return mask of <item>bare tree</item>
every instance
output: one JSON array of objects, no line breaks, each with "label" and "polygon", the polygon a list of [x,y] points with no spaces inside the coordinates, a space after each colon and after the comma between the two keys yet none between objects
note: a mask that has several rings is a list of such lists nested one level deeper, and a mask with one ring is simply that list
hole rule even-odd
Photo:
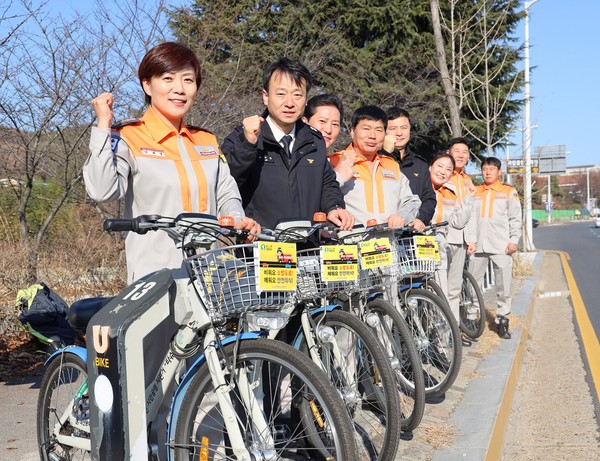
[{"label": "bare tree", "polygon": [[439,71],[441,76],[443,86],[449,109],[450,117],[450,128],[453,137],[459,137],[462,133],[462,127],[455,89],[453,82],[450,77],[446,56],[446,52],[442,32],[440,17],[440,9],[438,0],[430,0],[430,7],[431,11],[435,45]]},{"label": "bare tree", "polygon": [[511,47],[511,33],[522,14],[514,12],[518,2],[511,0],[486,0],[479,2],[461,2],[457,0],[448,0],[444,5],[444,14],[440,14],[439,0],[430,0],[433,27],[440,74],[449,106],[450,118],[449,124],[453,134],[464,133],[486,148],[488,156],[492,154],[492,149],[501,142],[513,123],[513,118],[519,113],[521,102],[516,97],[522,85],[522,72],[517,71],[516,63],[520,58],[520,48]]},{"label": "bare tree", "polygon": [[[15,197],[20,239],[28,246],[28,279],[35,280],[40,248],[51,224],[67,200],[83,199],[81,192],[82,166],[88,151],[89,130],[94,121],[90,100],[103,91],[115,92],[120,112],[129,115],[137,99],[137,108],[144,102],[138,85],[134,91],[131,85],[136,83],[137,60],[150,45],[163,38],[159,17],[165,12],[161,1],[158,6],[146,3],[142,6],[115,2],[111,5],[98,4],[98,9],[88,16],[78,15],[69,19],[51,15],[44,4],[35,10],[28,1],[23,0],[16,9],[20,14],[7,14],[24,33],[8,35],[0,57],[0,67],[5,75],[0,84],[0,127],[2,131],[0,150],[5,160],[0,166],[7,185]],[[107,13],[121,7],[119,16]]]}]

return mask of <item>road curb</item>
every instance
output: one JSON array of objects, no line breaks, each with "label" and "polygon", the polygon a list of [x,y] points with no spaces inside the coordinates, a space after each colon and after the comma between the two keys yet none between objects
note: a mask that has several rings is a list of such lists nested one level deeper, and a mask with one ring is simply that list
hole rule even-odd
[{"label": "road curb", "polygon": [[539,273],[544,254],[540,251],[536,256],[534,266],[537,274],[530,278],[535,278],[535,287],[530,296],[529,305],[523,326],[520,331],[518,344],[502,399],[492,431],[484,461],[500,461],[502,456],[504,442],[513,401],[519,377],[525,345],[528,338],[534,311],[536,295],[538,291]]},{"label": "road curb", "polygon": [[513,336],[512,340],[502,341],[496,350],[484,358],[476,369],[477,377],[470,380],[462,400],[448,421],[454,428],[456,435],[454,442],[451,446],[436,450],[431,461],[477,460],[494,461],[500,460],[507,426],[514,394],[517,386],[522,357],[534,310],[534,305],[543,257],[543,252],[538,252],[533,260],[534,274],[525,279],[513,301],[513,313],[525,319],[522,326],[512,331]]}]

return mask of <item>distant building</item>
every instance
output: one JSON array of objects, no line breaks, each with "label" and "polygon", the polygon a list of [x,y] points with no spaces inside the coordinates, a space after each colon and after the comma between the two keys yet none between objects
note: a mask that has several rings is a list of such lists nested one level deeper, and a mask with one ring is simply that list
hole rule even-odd
[{"label": "distant building", "polygon": [[[565,206],[568,208],[578,205],[585,207],[591,212],[597,205],[600,200],[600,165],[583,165],[581,166],[567,167],[564,174],[555,175],[559,187],[564,191],[565,199]],[[542,174],[533,176],[533,183],[539,190],[547,190],[547,176]]]}]

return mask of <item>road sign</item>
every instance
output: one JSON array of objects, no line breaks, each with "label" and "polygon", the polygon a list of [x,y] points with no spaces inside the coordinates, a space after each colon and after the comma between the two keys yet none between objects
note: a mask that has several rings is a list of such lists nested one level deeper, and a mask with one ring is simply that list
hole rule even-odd
[{"label": "road sign", "polygon": [[566,145],[555,145],[551,146],[535,146],[535,153],[539,160],[539,174],[564,174],[566,171],[566,153],[567,155]]},{"label": "road sign", "polygon": [[554,204],[554,202],[545,202],[546,213],[549,214],[552,212]]},{"label": "road sign", "polygon": [[[525,159],[521,158],[517,158],[515,159],[511,159],[507,160],[507,174],[521,174],[525,172]],[[531,158],[531,167],[532,173],[539,173],[539,160],[536,158]]]}]

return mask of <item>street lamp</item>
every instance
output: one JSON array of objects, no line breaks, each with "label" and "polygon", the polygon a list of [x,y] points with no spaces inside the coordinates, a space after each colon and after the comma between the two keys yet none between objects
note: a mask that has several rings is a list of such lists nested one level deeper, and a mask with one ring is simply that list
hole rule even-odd
[{"label": "street lamp", "polygon": [[529,60],[529,8],[539,0],[525,1],[524,7],[525,15],[525,42],[524,46],[525,50],[525,80],[524,84],[525,88],[524,129],[524,143],[525,163],[524,167],[525,171],[524,186],[525,218],[525,232],[523,237],[524,251],[535,251],[535,247],[532,239],[532,199],[531,195],[532,189],[531,166],[531,136],[530,115]]}]

